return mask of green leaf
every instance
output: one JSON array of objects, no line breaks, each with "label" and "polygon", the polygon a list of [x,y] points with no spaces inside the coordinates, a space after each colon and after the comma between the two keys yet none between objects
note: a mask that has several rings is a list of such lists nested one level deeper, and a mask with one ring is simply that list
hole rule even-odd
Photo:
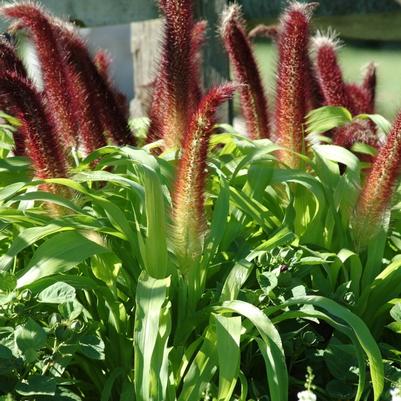
[{"label": "green leaf", "polygon": [[182,390],[178,398],[178,401],[199,401],[203,392],[215,373],[217,368],[216,347],[216,335],[213,329],[209,326],[206,333],[201,347],[190,366],[184,378]]},{"label": "green leaf", "polygon": [[325,106],[311,111],[306,117],[306,122],[307,126],[306,131],[309,133],[313,132],[318,134],[326,132],[334,128],[343,126],[348,123],[352,122],[352,115],[347,109],[343,107],[333,106]]},{"label": "green leaf", "polygon": [[393,319],[397,322],[401,322],[401,303],[398,303],[392,307],[390,311],[390,314]]},{"label": "green leaf", "polygon": [[267,379],[269,386],[269,392],[272,400],[283,401],[287,401],[288,397],[288,376],[284,352],[280,336],[277,330],[268,317],[259,309],[253,305],[245,302],[236,300],[236,301],[225,302],[220,306],[213,308],[219,312],[225,311],[237,313],[242,315],[251,321],[258,331],[263,342],[263,352],[265,352],[265,356]]},{"label": "green leaf", "polygon": [[37,249],[28,265],[27,270],[18,280],[17,285],[18,288],[28,285],[39,279],[50,275],[68,271],[92,255],[103,253],[110,252],[107,248],[99,245],[76,232],[65,232],[56,235],[49,239]]},{"label": "green leaf", "polygon": [[33,362],[36,358],[36,351],[45,346],[47,339],[47,335],[43,328],[36,323],[33,319],[29,318],[25,324],[16,327],[14,335],[15,341],[19,349],[24,355],[28,362]]},{"label": "green leaf", "polygon": [[224,283],[220,298],[220,302],[229,301],[233,301],[237,298],[239,291],[248,278],[251,273],[253,268],[253,264],[245,260],[242,260],[237,263],[234,266],[230,271]]},{"label": "green leaf", "polygon": [[239,348],[242,324],[240,317],[226,317],[219,315],[214,315],[216,322],[216,343],[218,356],[219,374],[219,383],[218,400],[225,401],[230,401],[237,382],[240,368],[240,346]]},{"label": "green leaf", "polygon": [[104,384],[102,392],[100,401],[109,401],[112,395],[112,389],[118,377],[124,374],[124,370],[120,367],[118,367],[113,369],[107,378]]},{"label": "green leaf", "polygon": [[94,335],[88,335],[86,336],[80,337],[79,342],[79,352],[87,357],[91,359],[98,360],[105,360],[105,346],[103,341],[101,338]]},{"label": "green leaf", "polygon": [[378,114],[361,114],[354,117],[357,119],[369,119],[374,122],[379,129],[386,135],[390,132],[392,125],[386,118]]},{"label": "green leaf", "polygon": [[[134,338],[135,361],[134,362],[134,377],[136,401],[154,401],[151,395],[157,393],[157,400],[163,401],[166,394],[163,394],[164,388],[157,389],[153,386],[159,386],[159,381],[154,379],[158,377],[159,371],[155,370],[153,356],[156,352],[160,355],[165,355],[164,342],[158,342],[161,318],[163,314],[163,305],[166,301],[170,284],[170,278],[161,279],[157,280],[148,275],[146,272],[142,272],[139,278],[137,287]],[[156,350],[156,346],[162,346],[163,350]]]},{"label": "green leaf", "polygon": [[269,309],[269,313],[282,309],[295,304],[302,304],[311,305],[326,310],[330,315],[340,319],[346,323],[352,330],[357,340],[368,358],[374,393],[374,399],[375,401],[379,400],[384,386],[384,367],[381,354],[378,346],[372,335],[364,322],[356,315],[344,307],[338,304],[334,301],[320,296],[308,296],[304,297],[293,298],[285,302],[280,306]]},{"label": "green leaf", "polygon": [[167,260],[168,262],[167,245],[166,216],[163,192],[160,180],[157,174],[152,170],[145,166],[141,166],[140,171],[145,190],[145,204],[147,223],[147,236],[145,244],[146,253],[143,255],[146,269],[150,276],[157,278],[165,278],[167,273]]},{"label": "green leaf", "polygon": [[57,383],[54,377],[41,376],[37,375],[31,375],[28,379],[21,382],[17,384],[16,389],[15,389],[17,393],[23,396],[45,395],[50,396],[54,396],[56,393]]},{"label": "green leaf", "polygon": [[17,282],[16,277],[12,274],[5,272],[1,272],[0,270],[0,291],[2,291],[7,292],[12,291],[16,288]]},{"label": "green leaf", "polygon": [[75,300],[76,293],[75,288],[63,282],[57,282],[39,293],[38,297],[38,301],[44,303],[50,303],[59,304]]},{"label": "green leaf", "polygon": [[34,227],[27,228],[23,231],[15,238],[10,247],[6,253],[0,257],[0,270],[6,270],[12,262],[14,257],[18,255],[21,251],[28,247],[37,241],[50,235],[62,231],[73,230],[72,227],[65,226],[61,226],[57,224],[50,224],[46,226]]}]

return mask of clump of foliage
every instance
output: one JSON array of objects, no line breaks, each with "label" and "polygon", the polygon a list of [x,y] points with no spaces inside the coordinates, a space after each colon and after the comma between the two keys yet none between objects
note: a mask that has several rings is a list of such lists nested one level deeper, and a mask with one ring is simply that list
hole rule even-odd
[{"label": "clump of foliage", "polygon": [[[238,81],[215,86],[204,95],[200,84],[200,54],[207,24],[193,20],[191,0],[159,0],[166,26],[147,126],[136,120],[132,125],[147,133],[147,144],[139,149],[127,127],[126,110],[107,73],[109,60],[101,50],[92,58],[75,30],[30,2],[1,7],[1,13],[14,21],[11,29],[26,29],[37,48],[44,84],[42,92],[28,76],[11,42],[0,42],[0,101],[2,109],[0,131],[0,400],[137,400],[141,401],[254,400],[288,401],[293,399],[346,400],[390,400],[401,386],[400,332],[401,316],[401,232],[398,181],[400,169],[400,115],[392,125],[374,113],[376,68],[370,64],[361,84],[345,83],[336,56],[338,44],[331,33],[310,38],[310,21],[315,4],[289,3],[276,27],[259,27],[250,34],[271,36],[279,48],[276,102],[267,101],[239,6],[231,5],[223,14],[219,31]],[[216,109],[238,90],[249,136],[240,135],[227,125],[216,125]]]}]

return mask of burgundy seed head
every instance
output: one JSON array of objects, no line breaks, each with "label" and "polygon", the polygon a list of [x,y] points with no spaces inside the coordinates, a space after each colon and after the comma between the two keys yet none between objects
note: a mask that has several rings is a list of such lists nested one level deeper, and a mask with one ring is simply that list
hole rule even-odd
[{"label": "burgundy seed head", "polygon": [[367,91],[368,95],[368,103],[369,105],[367,113],[374,113],[375,109],[376,88],[377,84],[377,68],[375,63],[369,63],[366,69],[363,80],[362,87]]},{"label": "burgundy seed head", "polygon": [[194,25],[192,14],[192,0],[161,0],[160,7],[165,17],[165,28],[159,69],[152,101],[149,112],[150,124],[147,141],[149,142],[155,139],[164,138],[166,148],[180,146],[182,138],[187,127],[192,112],[191,107],[191,79],[192,65],[191,56],[192,32]]},{"label": "burgundy seed head", "polygon": [[246,122],[248,134],[252,139],[269,138],[269,131],[268,110],[267,101],[259,71],[248,36],[245,31],[245,23],[242,16],[241,8],[236,4],[231,4],[223,13],[221,24],[221,34],[225,48],[228,54],[235,73],[236,79],[241,86],[239,88],[241,106]]},{"label": "burgundy seed head", "polygon": [[27,79],[18,75],[14,72],[11,73],[5,72],[0,73],[0,104],[6,107],[8,113],[17,118],[20,122],[19,131],[24,138],[27,154],[32,161],[36,176],[43,179],[48,178],[67,177],[68,173],[68,165],[65,156],[46,111],[43,105],[41,96]]},{"label": "burgundy seed head", "polygon": [[237,86],[231,84],[226,84],[210,90],[202,99],[197,110],[193,115],[187,132],[184,138],[182,156],[179,162],[173,196],[173,223],[174,237],[178,252],[183,257],[192,259],[199,254],[202,244],[202,238],[205,232],[206,226],[204,211],[204,190],[206,175],[206,164],[209,139],[215,124],[215,115],[218,106],[231,97]]},{"label": "burgundy seed head", "polygon": [[190,82],[191,86],[190,90],[191,96],[191,110],[195,110],[197,107],[202,97],[201,81],[202,57],[202,48],[206,40],[207,21],[198,21],[194,26],[192,30],[191,45],[191,53],[190,57],[191,61],[191,75],[193,78]]},{"label": "burgundy seed head", "polygon": [[335,33],[330,31],[325,35],[319,32],[313,39],[312,44],[316,56],[315,65],[316,74],[323,94],[326,105],[335,106],[341,106],[346,108],[351,111],[352,114],[355,114],[355,110],[353,110],[352,103],[348,93],[343,79],[342,72],[337,59],[337,50],[339,46],[339,41]]},{"label": "burgundy seed head", "polygon": [[305,78],[308,72],[307,60],[309,39],[309,21],[314,5],[307,5],[293,1],[288,7],[281,18],[280,23],[278,49],[279,59],[278,64],[275,119],[275,134],[280,144],[293,152],[281,151],[278,155],[280,160],[293,168],[299,167],[299,158],[292,152],[302,153],[304,147],[303,128],[303,122],[306,112],[305,96],[306,96]]},{"label": "burgundy seed head", "polygon": [[[18,57],[16,53],[15,47],[11,43],[11,42],[4,38],[0,38],[0,71],[10,73],[14,73],[19,76],[23,77],[27,76],[26,70],[22,62]],[[15,156],[26,156],[25,145],[25,141],[23,136],[17,128],[13,133],[14,143],[15,144],[14,153]],[[9,105],[5,104],[8,102],[3,101],[3,106],[6,110]],[[13,103],[11,99],[8,100],[11,104]]]},{"label": "burgundy seed head", "polygon": [[8,41],[0,37],[0,71],[14,72],[18,75],[24,77],[28,76],[26,70],[21,60],[17,56],[15,47]]},{"label": "burgundy seed head", "polygon": [[370,237],[376,232],[382,221],[383,217],[388,210],[400,173],[401,163],[401,113],[399,113],[387,138],[385,144],[381,147],[363,186],[356,209],[354,224],[356,232],[356,238],[359,238],[362,244],[367,242]]},{"label": "burgundy seed head", "polygon": [[65,60],[59,49],[58,40],[52,28],[53,20],[42,8],[35,4],[27,2],[25,3],[13,4],[0,8],[0,13],[8,19],[17,20],[18,26],[23,27],[29,31],[35,44],[42,69],[42,73],[46,98],[46,106],[49,111],[54,117],[57,133],[67,147],[76,143],[76,137],[77,129],[71,108],[69,92],[69,88],[65,78],[66,74],[64,68],[65,64]]},{"label": "burgundy seed head", "polygon": [[125,118],[124,113],[116,102],[115,96],[107,81],[101,75],[92,60],[86,45],[72,27],[58,20],[54,27],[60,42],[61,47],[66,60],[66,71],[72,93],[73,105],[75,116],[80,122],[80,132],[83,145],[88,153],[106,144],[104,134],[108,135],[115,143],[121,145],[134,144],[134,140],[128,128],[128,124]]}]

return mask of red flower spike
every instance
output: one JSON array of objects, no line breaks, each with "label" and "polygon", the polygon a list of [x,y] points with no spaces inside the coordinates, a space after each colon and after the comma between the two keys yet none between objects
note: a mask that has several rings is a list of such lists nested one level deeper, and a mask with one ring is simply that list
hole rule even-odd
[{"label": "red flower spike", "polygon": [[401,151],[401,113],[399,113],[390,132],[387,137],[386,142],[380,149],[362,189],[357,205],[356,209],[354,225],[357,232],[357,237],[360,237],[361,243],[366,242],[374,233],[380,224],[389,206],[401,169],[400,157]]},{"label": "red flower spike", "polygon": [[127,97],[117,89],[113,85],[112,79],[110,77],[110,66],[112,61],[110,55],[104,50],[98,50],[94,56],[93,61],[99,73],[102,77],[108,84],[110,88],[114,95],[116,102],[122,111],[126,120],[128,120],[129,116],[129,105]]},{"label": "red flower spike", "polygon": [[32,3],[18,3],[0,8],[0,13],[7,18],[18,20],[18,27],[24,27],[30,32],[36,48],[41,66],[46,96],[46,105],[50,113],[54,116],[57,132],[60,137],[67,146],[75,144],[77,129],[71,108],[68,84],[65,79],[65,73],[64,69],[65,61],[59,50],[58,41],[52,28],[52,17],[47,14],[41,7]]},{"label": "red flower spike", "polygon": [[241,8],[236,4],[231,4],[223,13],[220,32],[226,50],[229,56],[236,78],[240,85],[239,90],[241,106],[246,122],[248,134],[252,139],[269,138],[269,131],[268,110],[267,101],[259,71],[249,39],[245,31],[245,23],[242,16]]},{"label": "red flower spike", "polygon": [[370,114],[374,111],[371,108],[370,95],[367,89],[362,86],[355,84],[347,84],[345,85],[352,107],[352,109],[356,115],[359,114]]},{"label": "red flower spike", "polygon": [[27,154],[32,161],[36,176],[41,179],[63,177],[67,177],[67,162],[63,152],[46,111],[43,105],[41,96],[29,81],[15,73],[2,72],[0,75],[0,104],[6,107],[8,113],[17,118],[20,122],[19,130],[25,141]]},{"label": "red flower spike", "polygon": [[15,49],[13,45],[4,39],[0,39],[0,71],[14,72],[18,75],[22,77],[26,77],[27,73],[25,68],[22,62],[18,57]]},{"label": "red flower spike", "polygon": [[350,110],[353,115],[356,114],[353,108],[352,103],[342,76],[342,72],[337,59],[337,50],[339,46],[339,40],[333,32],[328,32],[327,36],[319,32],[313,39],[313,47],[316,54],[316,58],[315,65],[317,77],[323,94],[326,105],[335,106],[341,106]]},{"label": "red flower spike", "polygon": [[324,98],[317,77],[314,67],[309,54],[305,54],[306,59],[305,63],[306,63],[305,87],[305,101],[306,113],[312,110],[324,106]]},{"label": "red flower spike", "polygon": [[193,67],[191,59],[192,32],[194,25],[192,14],[192,0],[160,0],[160,7],[165,16],[165,28],[159,72],[157,78],[152,102],[149,110],[150,126],[148,132],[147,142],[163,137],[167,148],[180,146],[184,133],[193,110],[190,109],[192,92],[191,83],[192,79],[191,74]]},{"label": "red flower spike", "polygon": [[198,255],[201,250],[202,237],[206,229],[206,222],[204,214],[204,190],[206,175],[206,164],[209,139],[216,121],[215,116],[218,106],[231,97],[236,88],[234,84],[225,84],[210,90],[202,99],[197,110],[192,117],[183,142],[182,157],[178,165],[177,174],[173,196],[173,228],[177,249],[181,257],[192,259]]},{"label": "red flower spike", "polygon": [[[14,46],[10,42],[5,39],[0,39],[0,71],[10,73],[14,73],[19,76],[26,77],[27,73],[25,68],[22,62],[18,57],[15,50]],[[25,146],[25,142],[24,138],[18,129],[13,132],[13,136],[15,145],[14,152],[13,150],[15,156],[26,156]],[[6,110],[9,105],[8,105],[3,102],[3,106]],[[10,103],[12,103],[12,99],[9,99]]]},{"label": "red flower spike", "polygon": [[134,144],[134,139],[128,128],[128,124],[126,120],[123,112],[117,104],[114,94],[108,84],[103,78],[96,67],[91,58],[85,43],[79,36],[72,27],[62,22],[58,21],[54,28],[66,58],[66,70],[69,81],[74,84],[70,86],[73,92],[74,106],[75,113],[80,122],[80,133],[85,149],[89,152],[106,144],[103,133],[109,136],[117,145]]},{"label": "red flower spike", "polygon": [[367,113],[374,113],[375,109],[376,92],[377,80],[377,69],[375,63],[370,63],[366,68],[363,81],[362,86],[367,92],[368,96],[368,101],[369,107]]},{"label": "red flower spike", "polygon": [[[333,140],[333,144],[339,146],[349,149],[351,149],[354,144],[359,142],[370,146],[374,148],[379,149],[381,145],[378,137],[376,133],[375,127],[370,120],[358,120],[360,121],[355,121],[343,127],[339,128],[334,131]],[[366,162],[371,163],[375,161],[375,157],[367,154],[358,154],[360,160]]]},{"label": "red flower spike", "polygon": [[190,83],[191,83],[191,90],[190,88],[191,96],[191,109],[194,110],[196,109],[202,97],[201,80],[201,72],[202,56],[201,51],[206,39],[207,21],[198,21],[194,26],[192,30],[191,43],[191,75],[193,78]]},{"label": "red flower spike", "polygon": [[309,39],[309,22],[314,4],[305,4],[292,2],[281,18],[279,34],[278,51],[279,57],[276,96],[275,125],[275,134],[280,144],[293,152],[282,151],[278,153],[279,160],[294,168],[299,166],[299,157],[292,152],[302,153],[304,147],[303,128],[303,123],[306,112],[306,105],[305,98],[306,94],[305,78],[308,71],[307,59]]}]

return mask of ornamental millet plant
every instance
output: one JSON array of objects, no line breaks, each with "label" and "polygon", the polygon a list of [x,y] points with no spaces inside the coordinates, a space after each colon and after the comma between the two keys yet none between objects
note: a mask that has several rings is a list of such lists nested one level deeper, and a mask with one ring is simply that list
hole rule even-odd
[{"label": "ornamental millet plant", "polygon": [[241,107],[246,123],[248,135],[253,139],[269,138],[269,124],[267,99],[264,90],[258,67],[253,52],[250,41],[245,30],[245,23],[242,16],[241,8],[237,4],[233,4],[225,9],[222,16],[220,33],[226,50],[229,56],[237,82],[241,85],[239,89]]},{"label": "ornamental millet plant", "polygon": [[69,93],[68,81],[65,78],[65,61],[64,57],[61,53],[56,36],[51,23],[51,16],[38,6],[31,3],[22,3],[4,6],[0,10],[0,14],[9,19],[18,20],[18,28],[24,27],[28,30],[35,44],[40,63],[46,97],[46,106],[50,114],[54,116],[57,131],[65,146],[66,147],[76,144],[76,134],[77,130],[76,123],[71,107],[69,96],[65,95]]},{"label": "ornamental millet plant", "polygon": [[183,265],[193,262],[200,254],[202,249],[202,241],[206,228],[206,220],[204,208],[204,189],[206,177],[206,165],[209,140],[216,121],[215,116],[218,106],[230,98],[236,89],[236,85],[228,83],[212,89],[202,98],[196,111],[192,116],[187,130],[185,134],[182,149],[182,156],[178,164],[176,179],[172,196],[173,237],[177,252]]},{"label": "ornamental millet plant", "polygon": [[[0,73],[0,105],[20,121],[19,132],[24,141],[26,152],[32,161],[36,177],[43,179],[52,178],[61,178],[68,176],[68,165],[62,148],[59,143],[53,126],[42,101],[41,95],[27,78],[22,77],[15,72],[9,72],[5,71]],[[43,188],[52,192],[60,192],[52,186],[46,185]]]},{"label": "ornamental millet plant", "polygon": [[400,158],[401,150],[401,113],[399,113],[394,122],[391,130],[386,139],[386,143],[381,147],[363,186],[356,208],[353,225],[354,227],[356,240],[362,245],[366,245],[369,240],[378,230],[387,211],[399,177],[401,168]]},{"label": "ornamental millet plant", "polygon": [[35,3],[20,3],[0,8],[0,13],[13,21],[12,29],[26,29],[30,35],[36,47],[42,72],[44,87],[41,97],[48,118],[54,128],[59,145],[67,154],[71,146],[80,146],[84,153],[88,154],[107,144],[107,139],[118,145],[134,144],[134,138],[128,128],[127,115],[127,108],[119,94],[114,90],[106,71],[100,71],[91,57],[85,43],[79,36],[72,26],[59,20],[47,13]]},{"label": "ornamental millet plant", "polygon": [[305,79],[308,70],[307,59],[309,40],[309,22],[312,12],[317,3],[304,4],[296,2],[289,4],[280,21],[278,47],[278,63],[274,128],[276,137],[279,144],[292,151],[279,151],[279,160],[294,168],[299,166],[299,157],[292,152],[302,153],[304,148],[304,139],[303,124],[306,111],[306,104],[305,100],[306,92]]},{"label": "ornamental millet plant", "polygon": [[192,40],[195,25],[193,18],[192,0],[160,0],[159,4],[165,18],[164,35],[159,70],[155,82],[153,96],[149,112],[150,124],[147,139],[147,143],[159,139],[164,139],[165,148],[180,147],[184,133],[187,128],[190,117],[193,111],[191,100],[195,98],[198,90],[198,83],[194,83],[194,78],[192,73],[196,74],[191,57],[196,51],[192,51],[192,44],[199,44],[198,40]]}]

